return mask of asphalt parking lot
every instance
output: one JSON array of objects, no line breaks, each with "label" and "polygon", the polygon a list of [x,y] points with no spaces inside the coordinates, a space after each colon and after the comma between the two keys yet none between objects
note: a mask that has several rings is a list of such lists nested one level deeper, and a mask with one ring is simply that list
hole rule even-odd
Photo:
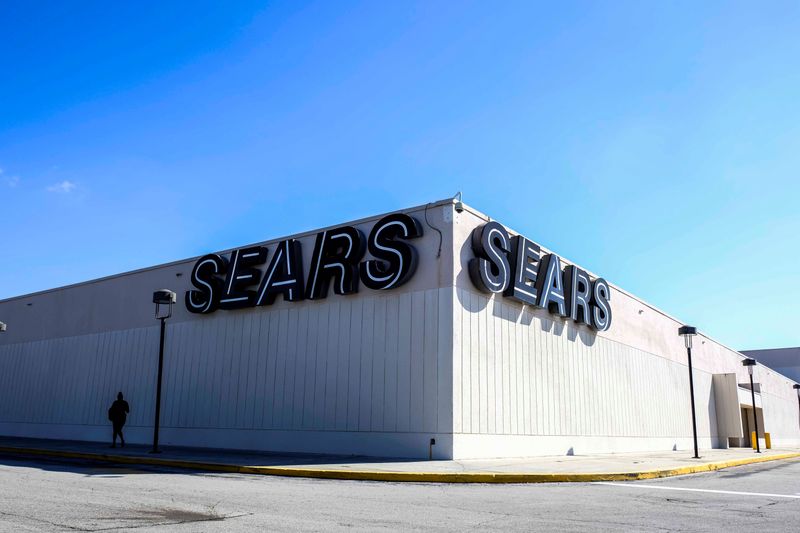
[{"label": "asphalt parking lot", "polygon": [[800,529],[800,460],[788,460],[734,468],[716,472],[637,482],[610,483],[485,485],[394,483],[288,478],[231,474],[208,474],[147,467],[126,467],[47,460],[26,460],[0,456],[0,531],[114,531],[132,529],[139,531],[250,531],[256,529],[288,531],[372,530],[455,530],[635,531],[788,531]]}]

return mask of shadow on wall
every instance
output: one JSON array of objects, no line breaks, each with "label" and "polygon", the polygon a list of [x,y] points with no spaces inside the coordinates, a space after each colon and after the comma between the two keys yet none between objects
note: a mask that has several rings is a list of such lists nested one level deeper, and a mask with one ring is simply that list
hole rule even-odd
[{"label": "shadow on wall", "polygon": [[465,310],[471,313],[479,313],[484,311],[489,307],[494,317],[528,326],[532,326],[535,319],[539,320],[539,327],[543,331],[559,337],[566,335],[567,339],[572,342],[579,341],[586,346],[594,346],[597,336],[595,331],[587,326],[579,326],[568,320],[553,316],[544,309],[527,307],[517,303],[505,303],[498,295],[493,298],[466,289],[457,289],[456,293],[459,301]]},{"label": "shadow on wall", "polygon": [[713,446],[716,448],[727,448],[727,438],[725,438],[725,443],[722,443],[723,439],[719,434],[717,419],[717,415],[716,402],[715,398],[713,380],[712,380],[708,389],[708,399],[707,403],[708,409],[709,434],[712,439],[712,443],[716,439],[717,443]]}]

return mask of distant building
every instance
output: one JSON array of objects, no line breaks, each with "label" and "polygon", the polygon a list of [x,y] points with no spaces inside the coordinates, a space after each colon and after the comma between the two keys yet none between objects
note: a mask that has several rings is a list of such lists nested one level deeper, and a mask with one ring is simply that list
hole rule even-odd
[{"label": "distant building", "polygon": [[741,351],[741,353],[751,358],[756,359],[759,363],[767,366],[789,378],[800,383],[800,347],[791,347],[789,348],[767,349]]}]

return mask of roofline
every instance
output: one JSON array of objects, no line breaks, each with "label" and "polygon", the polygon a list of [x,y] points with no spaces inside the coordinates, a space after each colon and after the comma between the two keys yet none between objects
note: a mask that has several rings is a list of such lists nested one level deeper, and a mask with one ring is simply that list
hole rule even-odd
[{"label": "roofline", "polygon": [[[657,313],[679,324],[687,324],[646,301],[609,281],[609,285],[618,291],[645,306]],[[726,349],[736,353],[742,357],[742,359],[747,358],[740,351],[724,344],[717,340],[710,337],[698,327],[698,335]],[[494,220],[491,217],[464,203],[464,210],[488,221]],[[560,254],[556,254],[561,258],[574,265],[579,266],[578,264],[565,257]],[[537,241],[541,248],[549,253],[557,253],[543,246]],[[525,235],[504,224],[502,224],[516,234]],[[595,277],[602,277],[588,270],[587,273]],[[500,222],[499,220],[494,219],[495,221]]]},{"label": "roofline", "polygon": [[[288,237],[300,238],[312,235],[344,225],[355,225],[363,223],[392,214],[432,208],[454,203],[453,197],[411,207],[368,216],[353,220],[331,225],[325,227],[282,236],[270,239],[207,253],[215,253],[222,254],[229,253],[235,250],[248,247],[282,240]],[[0,304],[11,302],[23,299],[47,294],[68,289],[71,289],[155,270],[193,262],[200,258],[203,254],[182,259],[114,274],[66,285],[55,287],[2,299],[0,299]]]},{"label": "roofline", "polygon": [[[174,266],[195,261],[201,256],[194,256],[170,262],[133,270],[85,281],[8,298],[0,300],[0,304],[74,288],[168,267]],[[455,203],[454,197],[406,208],[399,209],[354,220],[289,235],[296,237],[304,237],[344,225],[355,225],[394,213],[415,211]],[[610,286],[616,290],[661,315],[679,324],[685,324],[671,315],[616,285],[610,282]],[[745,358],[743,353],[712,338],[698,329],[698,334],[708,340]],[[487,221],[494,219],[463,202],[463,210]],[[222,254],[246,247],[280,240],[284,237],[266,240],[226,249],[216,252]],[[578,264],[558,254],[561,258],[572,264]],[[546,247],[541,248],[550,253],[556,253]],[[599,277],[592,272],[587,270],[588,274]],[[515,234],[523,234],[510,228]]]},{"label": "roofline", "polygon": [[783,348],[768,348],[758,349],[740,350],[740,353],[744,354],[757,352],[776,351],[799,350],[800,350],[800,347],[785,347]]}]

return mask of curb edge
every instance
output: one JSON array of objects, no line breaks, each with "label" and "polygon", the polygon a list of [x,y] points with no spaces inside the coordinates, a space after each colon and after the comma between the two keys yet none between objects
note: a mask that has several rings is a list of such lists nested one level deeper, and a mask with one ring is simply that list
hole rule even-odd
[{"label": "curb edge", "polygon": [[622,481],[645,480],[714,471],[727,468],[772,461],[800,458],[800,453],[788,453],[687,466],[668,469],[647,470],[634,472],[560,473],[466,472],[411,472],[368,470],[344,470],[302,467],[254,466],[198,461],[144,457],[32,448],[0,446],[0,453],[25,456],[38,456],[88,460],[122,464],[136,464],[218,472],[327,479],[370,481],[451,483],[536,483]]}]

